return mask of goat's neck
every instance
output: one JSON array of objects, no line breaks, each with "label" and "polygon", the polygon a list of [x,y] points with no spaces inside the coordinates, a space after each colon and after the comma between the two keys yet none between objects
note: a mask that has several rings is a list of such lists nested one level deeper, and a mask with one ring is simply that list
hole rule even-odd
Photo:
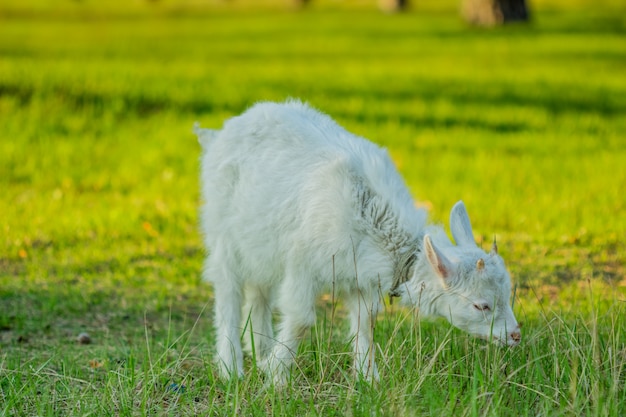
[{"label": "goat's neck", "polygon": [[441,280],[436,275],[426,258],[426,254],[420,250],[417,254],[417,258],[414,264],[409,280],[403,284],[399,286],[399,293],[403,304],[419,310],[422,315],[429,316],[435,316],[440,315],[440,306],[442,302],[442,296],[446,295]]}]

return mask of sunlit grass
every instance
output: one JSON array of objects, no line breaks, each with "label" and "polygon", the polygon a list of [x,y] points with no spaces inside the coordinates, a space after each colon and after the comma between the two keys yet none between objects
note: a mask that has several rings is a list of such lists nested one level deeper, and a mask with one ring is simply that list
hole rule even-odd
[{"label": "sunlit grass", "polygon": [[[0,6],[0,414],[17,415],[269,415],[626,415],[624,303],[626,299],[625,259],[626,99],[623,5],[609,1],[593,7],[584,2],[537,1],[533,24],[486,30],[469,28],[458,19],[455,2],[417,3],[413,12],[395,16],[380,15],[373,2],[316,3],[306,12],[283,9],[277,2],[263,6],[163,2],[158,4],[69,2],[54,7],[34,0]],[[478,238],[488,246],[495,233],[516,285],[515,313],[523,323],[523,343],[516,349],[503,349],[472,339],[441,322],[415,321],[414,314],[389,306],[375,328],[382,385],[371,387],[353,378],[344,310],[326,296],[320,303],[318,324],[304,342],[288,390],[269,389],[249,357],[244,380],[220,382],[212,365],[211,290],[199,281],[203,252],[197,226],[199,148],[190,131],[194,120],[212,128],[258,101],[300,97],[334,117],[349,129],[387,147],[415,197],[430,208],[433,220],[446,223],[450,207],[460,198],[466,202]],[[93,343],[83,346],[75,341],[80,332],[89,332]]]}]

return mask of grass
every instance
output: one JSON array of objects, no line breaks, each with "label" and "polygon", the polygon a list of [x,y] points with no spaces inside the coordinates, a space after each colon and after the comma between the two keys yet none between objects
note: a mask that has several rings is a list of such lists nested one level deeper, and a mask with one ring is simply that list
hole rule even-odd
[{"label": "grass", "polygon": [[[310,10],[296,12],[276,2],[223,4],[194,2],[124,3],[62,2],[53,8],[46,2],[33,0],[0,4],[0,415],[425,415],[496,416],[579,415],[610,416],[626,414],[625,242],[626,137],[625,16],[621,2],[567,2],[536,0],[532,24],[486,30],[467,27],[459,20],[455,2],[419,2],[408,14],[383,16],[368,2],[315,2]],[[289,96],[303,98],[331,115],[349,129],[387,147],[416,198],[430,206],[433,220],[446,223],[448,209],[460,198],[466,202],[478,237],[488,243],[495,233],[516,285],[515,312],[524,325],[522,345],[515,349],[501,349],[470,338],[439,321],[414,321],[413,314],[390,305],[376,326],[382,384],[375,388],[352,378],[342,305],[332,321],[332,300],[320,299],[319,322],[302,346],[290,388],[283,390],[267,389],[249,357],[244,380],[219,381],[212,363],[211,289],[199,279],[203,255],[197,224],[199,147],[190,132],[194,120],[215,127],[258,100],[282,100]],[[92,344],[77,344],[80,332],[89,332]]]}]

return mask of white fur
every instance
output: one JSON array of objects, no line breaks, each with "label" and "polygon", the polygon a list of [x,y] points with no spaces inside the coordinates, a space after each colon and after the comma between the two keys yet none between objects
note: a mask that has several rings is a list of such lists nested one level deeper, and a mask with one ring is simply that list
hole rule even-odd
[{"label": "white fur", "polygon": [[[210,253],[206,261],[204,276],[214,286],[217,356],[222,376],[243,375],[243,357],[240,339],[244,328],[246,342],[268,374],[279,384],[285,381],[300,339],[315,322],[315,302],[320,293],[332,287],[342,296],[350,310],[357,372],[369,379],[378,379],[372,335],[375,318],[381,307],[381,296],[394,289],[404,303],[419,308],[422,314],[446,317],[452,324],[473,334],[513,346],[520,342],[519,327],[510,308],[510,278],[498,253],[485,254],[475,243],[469,219],[462,203],[457,203],[451,213],[451,229],[459,246],[454,246],[440,227],[426,225],[427,212],[416,208],[408,191],[385,150],[344,130],[330,118],[297,101],[282,103],[259,103],[239,116],[228,120],[221,131],[194,128],[203,148],[201,180],[204,203],[201,210],[201,222],[206,246]],[[272,331],[272,314],[276,309],[281,315],[277,336]],[[478,259],[483,259],[484,268],[477,268]],[[490,308],[479,312],[476,306]]]}]

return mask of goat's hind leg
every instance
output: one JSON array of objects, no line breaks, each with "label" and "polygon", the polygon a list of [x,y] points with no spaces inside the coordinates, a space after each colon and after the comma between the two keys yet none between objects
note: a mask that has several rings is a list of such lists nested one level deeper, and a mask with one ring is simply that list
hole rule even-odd
[{"label": "goat's hind leg", "polygon": [[243,311],[243,319],[245,331],[244,338],[244,345],[247,351],[252,353],[257,360],[264,360],[269,354],[274,344],[274,338],[272,324],[272,307],[271,302],[272,290],[257,286],[246,286],[245,292],[246,304]]},{"label": "goat's hind leg", "polygon": [[214,322],[216,333],[216,348],[217,360],[221,377],[228,378],[234,376],[243,377],[243,355],[241,346],[240,333],[241,313],[243,297],[241,285],[235,273],[225,264],[218,261],[219,257],[215,256],[207,262],[205,270],[205,277],[213,283],[215,306]]},{"label": "goat's hind leg", "polygon": [[299,274],[295,273],[289,275],[282,284],[279,291],[278,308],[281,315],[281,320],[275,344],[269,356],[263,363],[263,367],[276,385],[284,385],[287,381],[291,367],[301,339],[309,328],[314,325],[316,317],[315,310],[315,293],[312,280],[305,273]]}]

